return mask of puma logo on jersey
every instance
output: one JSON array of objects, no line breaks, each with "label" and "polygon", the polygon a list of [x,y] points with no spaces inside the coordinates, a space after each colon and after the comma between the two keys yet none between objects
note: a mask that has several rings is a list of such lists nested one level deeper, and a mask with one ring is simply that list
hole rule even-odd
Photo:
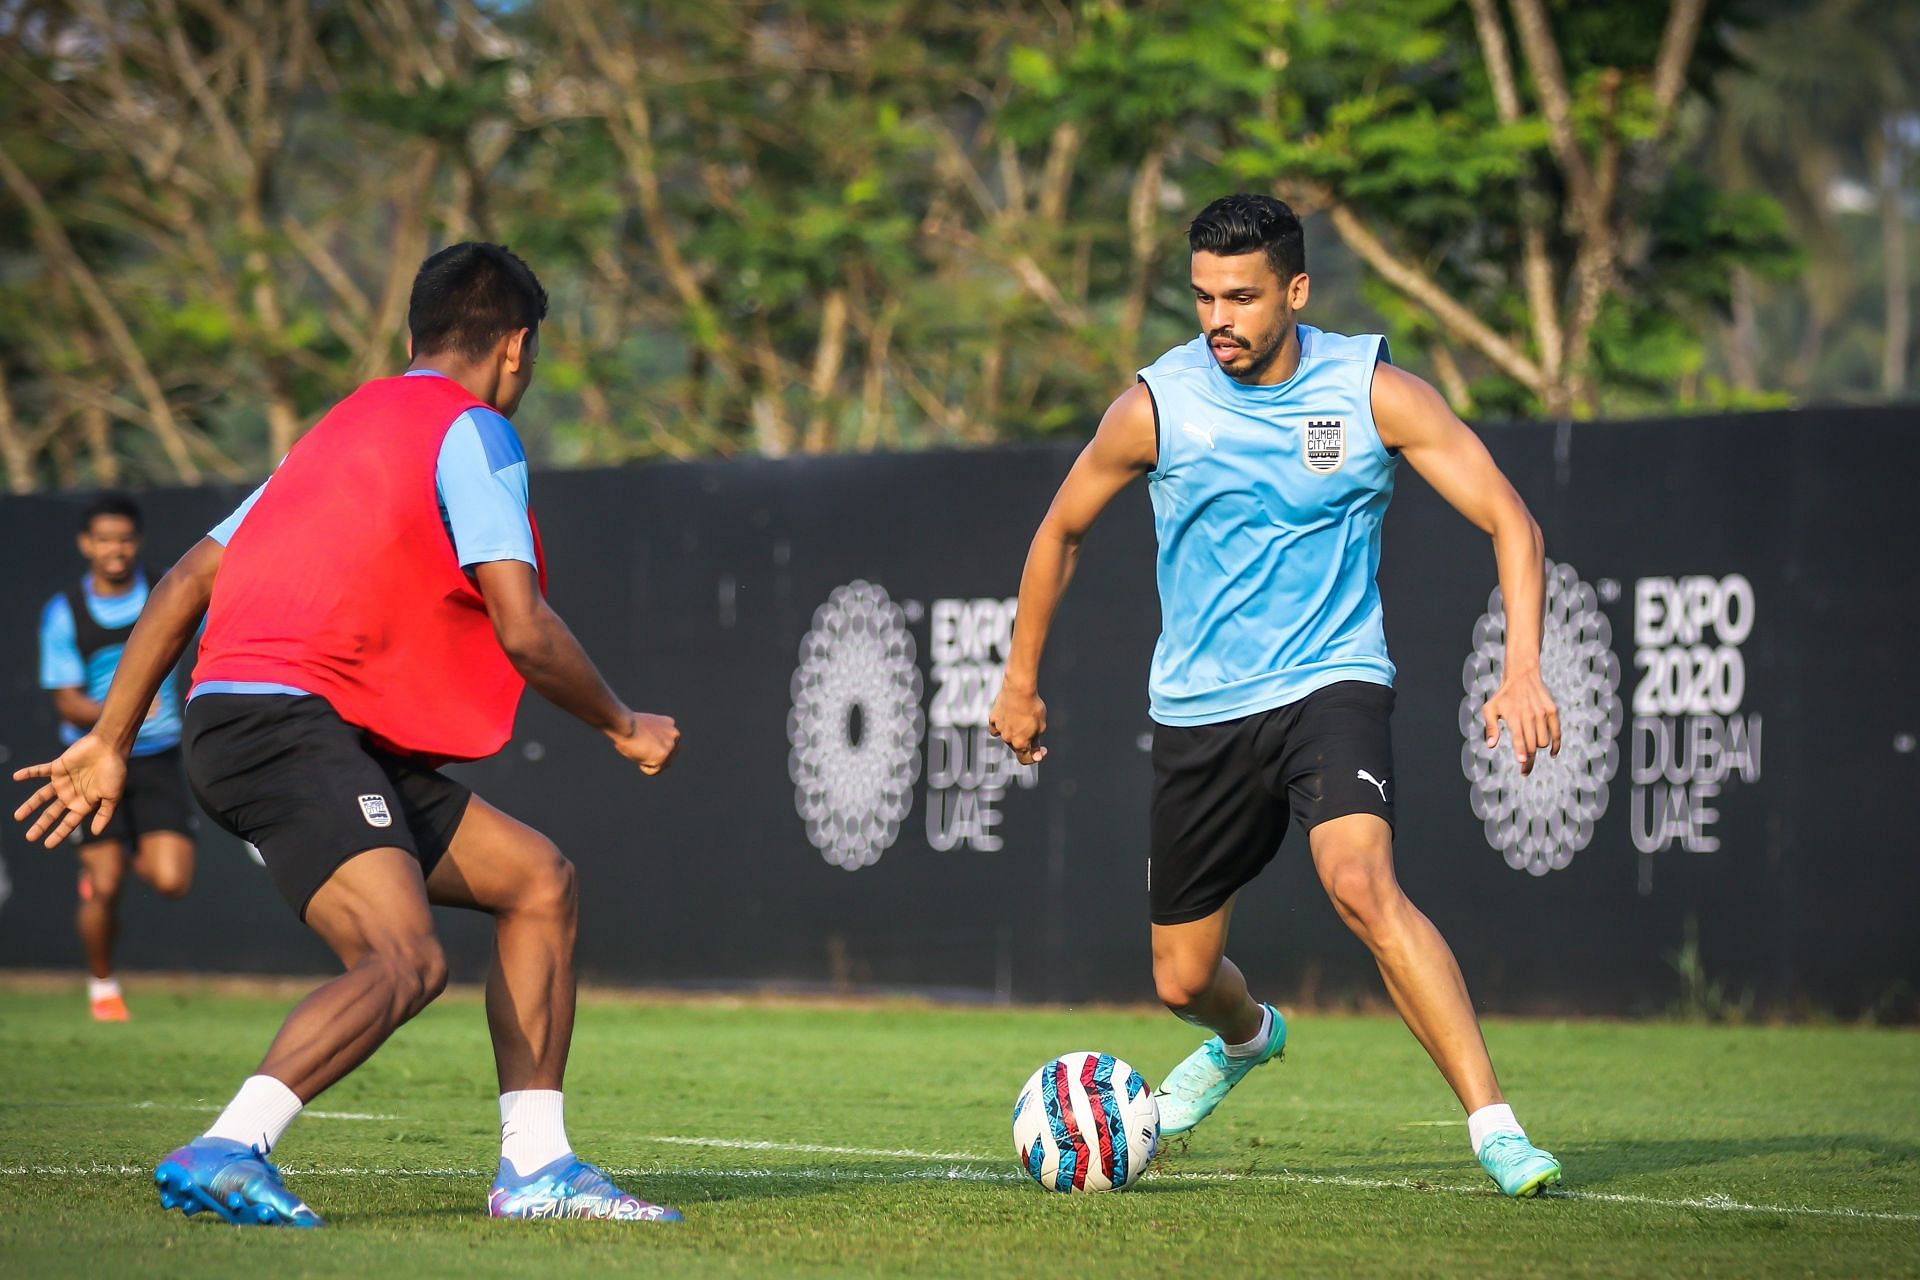
[{"label": "puma logo on jersey", "polygon": [[1182,424],[1182,432],[1206,443],[1211,451],[1216,448],[1212,427],[1204,428],[1197,426],[1190,422],[1186,422]]},{"label": "puma logo on jersey", "polygon": [[1376,787],[1380,793],[1383,804],[1387,802],[1386,789],[1387,781],[1377,778],[1364,769],[1358,769],[1356,775],[1358,779]]}]

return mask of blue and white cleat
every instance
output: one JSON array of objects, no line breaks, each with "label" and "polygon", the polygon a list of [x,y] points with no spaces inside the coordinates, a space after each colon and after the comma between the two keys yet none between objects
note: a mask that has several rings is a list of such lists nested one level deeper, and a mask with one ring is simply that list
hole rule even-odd
[{"label": "blue and white cleat", "polygon": [[647,1202],[620,1190],[600,1168],[570,1153],[527,1175],[519,1176],[511,1164],[502,1158],[489,1198],[489,1216],[498,1219],[566,1218],[658,1222],[680,1222],[683,1216],[675,1209]]},{"label": "blue and white cleat", "polygon": [[1272,1025],[1269,1043],[1261,1053],[1245,1058],[1230,1058],[1219,1035],[1210,1038],[1168,1073],[1155,1097],[1160,1113],[1160,1132],[1163,1137],[1183,1134],[1202,1122],[1254,1067],[1283,1056],[1286,1039],[1286,1025],[1280,1012],[1268,1004]]},{"label": "blue and white cleat", "polygon": [[1538,1195],[1545,1186],[1561,1182],[1562,1167],[1551,1154],[1536,1147],[1521,1133],[1496,1133],[1485,1141],[1477,1155],[1483,1168],[1505,1195],[1516,1198],[1526,1198]]},{"label": "blue and white cleat", "polygon": [[233,1225],[281,1226],[317,1228],[325,1223],[283,1184],[278,1169],[255,1148],[232,1140],[201,1137],[170,1153],[157,1166],[154,1176],[164,1210],[180,1209],[188,1218],[206,1209]]}]

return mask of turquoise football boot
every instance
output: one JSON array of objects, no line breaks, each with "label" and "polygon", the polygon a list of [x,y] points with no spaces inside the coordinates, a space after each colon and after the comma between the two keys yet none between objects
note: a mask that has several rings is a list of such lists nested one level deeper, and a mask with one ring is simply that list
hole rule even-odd
[{"label": "turquoise football boot", "polygon": [[1505,1195],[1516,1198],[1536,1197],[1546,1185],[1559,1183],[1562,1178],[1562,1167],[1551,1154],[1536,1147],[1521,1133],[1497,1133],[1488,1137],[1477,1154],[1483,1168]]},{"label": "turquoise football boot", "polygon": [[1267,1004],[1272,1021],[1269,1043],[1261,1053],[1245,1058],[1229,1058],[1222,1040],[1216,1035],[1205,1042],[1167,1075],[1155,1097],[1160,1113],[1160,1132],[1163,1137],[1180,1135],[1200,1124],[1254,1067],[1283,1056],[1286,1040],[1286,1023],[1278,1010]]},{"label": "turquoise football boot", "polygon": [[489,1215],[494,1218],[511,1219],[565,1218],[657,1222],[680,1222],[683,1216],[676,1210],[647,1202],[620,1190],[601,1169],[570,1153],[522,1177],[510,1162],[502,1158],[489,1198]]},{"label": "turquoise football boot", "polygon": [[169,1154],[157,1166],[154,1176],[164,1210],[177,1208],[190,1217],[206,1209],[232,1225],[318,1228],[325,1223],[283,1184],[278,1169],[256,1148],[231,1140],[201,1137]]}]

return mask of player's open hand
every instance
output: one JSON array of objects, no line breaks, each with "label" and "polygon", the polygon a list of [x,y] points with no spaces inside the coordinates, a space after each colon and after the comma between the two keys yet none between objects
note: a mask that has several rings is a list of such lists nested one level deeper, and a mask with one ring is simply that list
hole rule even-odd
[{"label": "player's open hand", "polygon": [[1498,746],[1501,723],[1505,722],[1522,775],[1529,774],[1541,749],[1557,756],[1561,746],[1561,726],[1556,704],[1537,672],[1526,672],[1509,676],[1482,707],[1487,747],[1491,749]]},{"label": "player's open hand", "polygon": [[1004,682],[989,714],[989,727],[993,736],[1006,743],[1023,765],[1036,763],[1045,758],[1048,750],[1039,744],[1046,727],[1046,706],[1035,690],[1016,690]]},{"label": "player's open hand", "polygon": [[659,774],[669,765],[677,753],[680,736],[673,717],[644,713],[632,713],[625,732],[613,735],[613,742],[620,754],[637,764],[643,774],[650,776]]},{"label": "player's open hand", "polygon": [[44,841],[52,849],[69,836],[91,814],[91,832],[97,836],[103,832],[123,794],[127,774],[125,758],[100,738],[89,733],[72,744],[54,761],[19,769],[12,774],[14,781],[49,780],[13,812],[14,820],[31,823],[26,834],[27,841]]}]

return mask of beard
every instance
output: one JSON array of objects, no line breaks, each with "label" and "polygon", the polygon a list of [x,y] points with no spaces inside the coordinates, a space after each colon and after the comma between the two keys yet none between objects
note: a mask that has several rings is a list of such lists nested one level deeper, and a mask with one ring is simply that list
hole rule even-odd
[{"label": "beard", "polygon": [[[1236,381],[1247,383],[1256,382],[1272,365],[1284,348],[1287,329],[1283,327],[1263,345],[1256,345],[1236,334],[1208,334],[1209,343],[1223,337],[1229,337],[1243,346],[1245,364],[1236,369],[1230,369],[1216,357],[1223,373]],[[1244,357],[1235,356],[1237,362]]]}]

